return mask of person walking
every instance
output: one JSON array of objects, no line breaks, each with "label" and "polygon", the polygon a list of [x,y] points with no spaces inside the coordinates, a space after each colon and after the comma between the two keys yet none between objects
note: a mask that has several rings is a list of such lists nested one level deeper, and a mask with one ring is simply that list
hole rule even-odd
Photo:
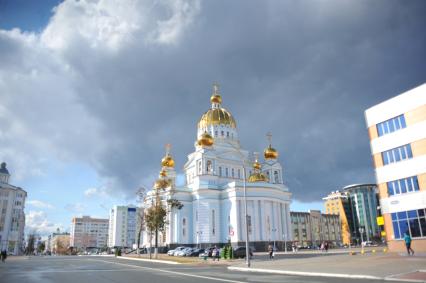
[{"label": "person walking", "polygon": [[268,246],[269,259],[272,260],[273,258],[273,251],[274,253],[273,247],[270,243]]},{"label": "person walking", "polygon": [[408,255],[410,255],[410,251],[412,256],[413,254],[414,256],[414,251],[411,247],[411,241],[412,241],[408,231],[406,231],[404,235],[404,240],[405,242]]},{"label": "person walking", "polygon": [[6,250],[2,250],[1,253],[1,259],[4,264],[7,257],[7,251]]}]

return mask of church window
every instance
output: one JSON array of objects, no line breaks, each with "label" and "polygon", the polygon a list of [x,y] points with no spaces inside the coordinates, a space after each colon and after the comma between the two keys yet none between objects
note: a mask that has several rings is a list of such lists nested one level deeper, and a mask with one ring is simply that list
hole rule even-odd
[{"label": "church window", "polygon": [[221,136],[224,136],[224,131],[221,131]]},{"label": "church window", "polygon": [[226,132],[227,138],[229,138],[229,132],[228,131]]},{"label": "church window", "polygon": [[222,167],[219,167],[219,176],[222,176]]},{"label": "church window", "polygon": [[182,223],[184,227],[186,224],[186,218],[183,218]]},{"label": "church window", "polygon": [[215,210],[212,210],[212,235],[215,235]]},{"label": "church window", "polygon": [[214,136],[217,137],[218,135],[218,131],[216,129]]},{"label": "church window", "polygon": [[228,177],[228,168],[225,168],[225,176]]},{"label": "church window", "polygon": [[233,169],[232,167],[231,172],[232,177],[234,177],[234,167]]},{"label": "church window", "polygon": [[274,177],[275,183],[279,183],[278,171],[274,171]]},{"label": "church window", "polygon": [[206,164],[206,171],[207,173],[211,173],[212,169],[212,164],[211,160],[208,160]]},{"label": "church window", "polygon": [[238,170],[238,177],[240,180],[241,176],[241,172],[239,168]]},{"label": "church window", "polygon": [[200,175],[202,172],[202,162],[201,159],[198,163],[198,169]]},{"label": "church window", "polygon": [[184,227],[182,230],[182,234],[185,238],[186,230]]}]

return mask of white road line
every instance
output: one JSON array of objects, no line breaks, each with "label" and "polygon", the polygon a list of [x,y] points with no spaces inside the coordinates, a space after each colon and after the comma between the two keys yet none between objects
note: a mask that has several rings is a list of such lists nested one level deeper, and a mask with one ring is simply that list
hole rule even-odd
[{"label": "white road line", "polygon": [[226,279],[198,275],[185,273],[173,271],[162,269],[146,267],[133,265],[115,262],[111,261],[107,261],[98,259],[89,259],[95,261],[99,261],[108,263],[121,265],[125,266],[136,267],[142,269],[156,271],[161,271],[161,272],[173,274],[185,276],[211,280],[218,281],[236,283],[248,283],[243,281],[238,281]]},{"label": "white road line", "polygon": [[22,275],[26,275],[26,273],[71,273],[69,272],[76,273],[95,272],[108,272],[127,271],[141,271],[136,268],[132,268],[134,269],[86,269],[88,270],[80,269],[60,270],[34,270],[30,271],[26,270],[25,272],[20,274],[15,272],[2,272],[2,274],[9,274]]}]

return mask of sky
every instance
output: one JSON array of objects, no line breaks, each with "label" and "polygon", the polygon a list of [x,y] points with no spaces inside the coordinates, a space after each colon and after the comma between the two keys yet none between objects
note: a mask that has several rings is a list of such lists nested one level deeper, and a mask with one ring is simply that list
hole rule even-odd
[{"label": "sky", "polygon": [[135,193],[139,187],[150,188],[160,169],[160,161],[164,154],[164,145],[169,143],[180,175],[188,154],[194,150],[197,122],[209,106],[213,83],[219,83],[224,106],[235,117],[242,147],[251,151],[262,152],[267,145],[266,132],[272,132],[272,144],[280,153],[279,159],[284,168],[284,181],[293,194],[292,210],[322,209],[322,197],[349,184],[375,182],[364,111],[374,105],[426,82],[426,1],[322,1],[204,1],[190,0],[151,1],[147,0],[16,1],[0,0],[0,160],[7,162],[12,184],[23,188],[29,193],[26,205],[27,228],[44,235],[57,229],[68,230],[72,216],[88,215],[107,218],[111,205],[135,203]]}]

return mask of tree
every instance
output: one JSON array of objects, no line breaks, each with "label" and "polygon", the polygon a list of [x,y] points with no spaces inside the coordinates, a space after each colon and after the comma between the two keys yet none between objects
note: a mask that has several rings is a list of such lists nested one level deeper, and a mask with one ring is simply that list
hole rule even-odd
[{"label": "tree", "polygon": [[38,245],[37,249],[38,253],[43,253],[45,249],[45,244],[46,243],[42,242]]},{"label": "tree", "polygon": [[36,231],[32,231],[28,236],[28,238],[26,252],[27,255],[31,255],[34,254],[34,248],[36,240]]},{"label": "tree", "polygon": [[145,226],[145,217],[143,207],[143,201],[144,203],[146,189],[144,187],[140,187],[137,191],[136,193],[138,198],[138,202],[142,205],[140,205],[138,215],[137,214],[138,219],[138,223],[137,232],[138,232],[137,237],[137,254],[141,253],[140,252],[140,244],[142,231],[144,230]]}]

